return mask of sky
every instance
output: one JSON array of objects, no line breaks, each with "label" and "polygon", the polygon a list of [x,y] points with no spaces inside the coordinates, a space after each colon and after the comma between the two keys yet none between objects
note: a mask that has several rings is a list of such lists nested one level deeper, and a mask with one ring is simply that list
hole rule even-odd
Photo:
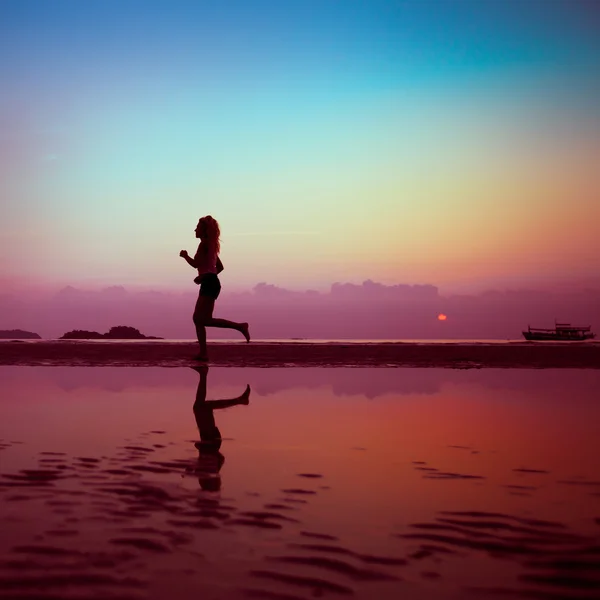
[{"label": "sky", "polygon": [[[450,340],[522,340],[522,331],[528,327],[554,327],[555,321],[590,327],[597,334],[600,323],[600,290],[568,291],[515,290],[485,292],[477,294],[443,294],[432,285],[385,285],[368,281],[359,285],[349,283],[332,285],[328,291],[295,291],[268,284],[258,284],[250,291],[239,292],[223,291],[216,304],[215,316],[239,322],[249,322],[252,340],[319,339]],[[145,335],[173,339],[196,339],[192,318],[198,288],[185,291],[135,291],[117,285],[96,291],[68,286],[56,292],[7,294],[0,292],[0,337],[15,338],[13,330],[18,329],[36,333],[43,339],[55,339],[75,329],[105,333],[115,326],[124,325],[136,328]],[[237,331],[208,327],[208,338],[245,341]]]},{"label": "sky", "polygon": [[195,250],[194,228],[199,217],[210,213],[221,223],[224,287],[241,292],[263,282],[293,290],[328,290],[333,282],[435,285],[442,291],[600,286],[600,5],[592,0],[224,0],[216,1],[92,0],[3,0],[0,4],[0,282],[3,292],[71,286],[92,290],[114,285],[136,290],[194,290],[192,269],[178,256],[181,249]]}]

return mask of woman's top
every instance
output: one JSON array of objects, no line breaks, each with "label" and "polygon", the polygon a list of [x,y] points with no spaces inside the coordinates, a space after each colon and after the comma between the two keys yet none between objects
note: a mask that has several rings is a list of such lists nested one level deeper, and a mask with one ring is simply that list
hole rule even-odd
[{"label": "woman's top", "polygon": [[217,255],[216,251],[208,246],[201,243],[198,247],[197,251],[194,257],[194,262],[200,276],[201,275],[207,273],[216,273],[217,271],[216,264],[217,266]]}]

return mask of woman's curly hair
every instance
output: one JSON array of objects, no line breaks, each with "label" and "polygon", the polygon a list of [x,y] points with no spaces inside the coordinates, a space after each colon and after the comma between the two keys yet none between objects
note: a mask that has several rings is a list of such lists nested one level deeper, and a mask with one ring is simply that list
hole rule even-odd
[{"label": "woman's curly hair", "polygon": [[202,242],[208,244],[206,245],[218,255],[220,251],[220,229],[218,223],[212,216],[208,215],[199,219],[200,233],[200,237],[202,238]]}]

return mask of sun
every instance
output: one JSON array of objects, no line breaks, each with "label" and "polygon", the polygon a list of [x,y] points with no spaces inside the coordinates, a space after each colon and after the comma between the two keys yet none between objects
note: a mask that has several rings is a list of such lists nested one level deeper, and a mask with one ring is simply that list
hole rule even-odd
[{"label": "sun", "polygon": [[447,320],[447,316],[445,314],[441,313],[439,314],[438,314],[437,318],[439,321],[443,321]]}]

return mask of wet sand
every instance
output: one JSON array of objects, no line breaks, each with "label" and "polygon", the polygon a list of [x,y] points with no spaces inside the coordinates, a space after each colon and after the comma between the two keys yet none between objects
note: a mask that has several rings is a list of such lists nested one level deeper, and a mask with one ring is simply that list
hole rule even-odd
[{"label": "wet sand", "polygon": [[[0,400],[0,600],[132,599],[307,600],[318,598],[445,600],[492,598],[535,598],[539,600],[593,600],[600,590],[600,468],[597,441],[599,371],[581,370],[311,369],[265,369],[210,369],[203,375],[191,369],[0,368],[4,391]],[[218,444],[201,444],[199,436],[213,417],[222,438]],[[196,409],[198,400],[215,409],[212,417]],[[226,407],[209,402],[235,396],[238,400]],[[252,390],[249,397],[240,396],[248,382]]]},{"label": "wet sand", "polygon": [[[600,368],[600,343],[593,342],[571,343],[557,343],[513,342],[493,344],[437,343],[292,343],[279,342],[233,343],[217,342],[209,345],[210,366],[252,366],[256,367],[315,366],[485,368]],[[0,365],[134,366],[154,366],[173,367],[194,365],[192,358],[197,352],[197,345],[192,342],[114,342],[60,341],[26,342],[4,341],[0,343]]]}]

